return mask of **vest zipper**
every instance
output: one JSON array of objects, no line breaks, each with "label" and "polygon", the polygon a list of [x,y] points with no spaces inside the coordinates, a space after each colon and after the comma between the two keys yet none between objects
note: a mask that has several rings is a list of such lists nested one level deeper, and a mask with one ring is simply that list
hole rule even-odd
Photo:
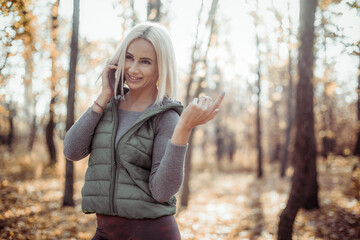
[{"label": "vest zipper", "polygon": [[[115,195],[117,183],[118,168],[117,163],[118,158],[117,149],[118,146],[122,140],[124,136],[139,124],[141,124],[147,120],[148,118],[147,114],[146,114],[140,118],[140,122],[138,119],[132,127],[125,132],[119,140],[117,145],[115,147],[115,137],[117,132],[118,126],[118,109],[117,111],[118,106],[117,104],[113,102],[112,107],[113,107],[114,119],[114,125],[112,135],[112,154],[111,158],[113,166],[111,173],[112,175],[112,184],[110,183],[111,192],[110,193],[110,211],[114,216],[117,215],[115,204]],[[115,101],[114,98],[113,101]]]},{"label": "vest zipper", "polygon": [[[112,106],[113,110],[114,121],[111,145],[112,143],[111,155],[112,153],[111,159],[113,167],[112,169],[111,167],[111,178],[112,182],[110,184],[111,189],[110,196],[110,211],[114,216],[117,215],[115,205],[115,192],[117,169],[116,159],[115,138],[118,126],[118,121],[117,104],[113,102]],[[114,98],[113,101],[115,101]]]},{"label": "vest zipper", "polygon": [[[141,119],[141,121],[136,121],[134,125],[127,130],[121,137],[118,141],[117,145],[115,147],[115,137],[117,132],[118,124],[118,116],[117,105],[115,104],[116,108],[112,110],[116,113],[114,119],[115,123],[114,130],[112,138],[112,144],[113,148],[112,155],[113,164],[112,177],[111,194],[110,199],[110,210],[114,216],[118,215],[116,210],[115,201],[117,184],[118,172],[119,171],[121,167],[121,163],[119,158],[118,157],[119,155],[117,151],[118,146],[126,135],[134,128],[138,125],[143,123],[145,119]],[[116,162],[119,161],[119,164]],[[120,167],[117,166],[119,165]]]}]

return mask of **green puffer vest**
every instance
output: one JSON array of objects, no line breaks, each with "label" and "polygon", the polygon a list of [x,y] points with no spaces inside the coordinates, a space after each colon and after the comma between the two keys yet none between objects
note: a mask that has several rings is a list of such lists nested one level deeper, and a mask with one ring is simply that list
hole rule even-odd
[{"label": "green puffer vest", "polygon": [[152,158],[153,140],[155,136],[155,121],[157,114],[172,109],[181,114],[183,108],[180,103],[166,99],[163,102],[163,106],[155,105],[148,107],[128,131],[121,138],[115,148],[115,140],[118,124],[118,118],[117,101],[112,98],[105,110],[95,130],[91,147],[91,152],[85,176],[85,183],[82,189],[82,209],[84,213],[98,213],[110,215],[115,215],[132,219],[152,219],[162,216],[175,214],[176,210],[176,200],[175,196],[171,197],[169,201],[162,203],[158,202],[153,198],[149,188],[149,178],[152,162]]}]

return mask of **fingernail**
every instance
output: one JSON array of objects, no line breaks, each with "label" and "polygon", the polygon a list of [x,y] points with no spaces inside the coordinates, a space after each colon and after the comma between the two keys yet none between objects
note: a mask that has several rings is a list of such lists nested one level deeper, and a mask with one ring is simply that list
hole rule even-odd
[{"label": "fingernail", "polygon": [[225,95],[225,91],[224,92],[223,90],[222,95]]}]

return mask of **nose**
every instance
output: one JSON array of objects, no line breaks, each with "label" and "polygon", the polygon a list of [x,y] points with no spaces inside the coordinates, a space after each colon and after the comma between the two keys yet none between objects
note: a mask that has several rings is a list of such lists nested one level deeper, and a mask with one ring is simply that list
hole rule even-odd
[{"label": "nose", "polygon": [[128,71],[132,73],[136,73],[138,72],[138,68],[137,63],[138,62],[134,61],[130,63],[129,64]]}]

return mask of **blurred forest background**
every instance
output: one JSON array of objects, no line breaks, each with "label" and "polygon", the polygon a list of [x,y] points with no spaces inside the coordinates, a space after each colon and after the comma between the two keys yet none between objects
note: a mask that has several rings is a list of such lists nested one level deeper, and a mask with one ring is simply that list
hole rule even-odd
[{"label": "blurred forest background", "polygon": [[95,215],[84,215],[80,209],[81,189],[88,160],[73,163],[66,160],[62,153],[63,138],[67,129],[92,103],[101,86],[97,79],[107,58],[113,55],[125,32],[137,23],[146,20],[160,22],[167,27],[173,39],[180,72],[180,100],[185,106],[195,97],[204,93],[215,97],[225,89],[226,95],[219,114],[212,122],[193,131],[186,160],[186,173],[183,186],[177,197],[179,206],[176,216],[183,239],[292,239],[347,239],[360,239],[360,99],[360,16],[358,0],[258,0],[254,1],[242,0],[103,0],[73,0],[0,0],[0,235],[1,239],[90,239],[95,232],[96,224]]}]

